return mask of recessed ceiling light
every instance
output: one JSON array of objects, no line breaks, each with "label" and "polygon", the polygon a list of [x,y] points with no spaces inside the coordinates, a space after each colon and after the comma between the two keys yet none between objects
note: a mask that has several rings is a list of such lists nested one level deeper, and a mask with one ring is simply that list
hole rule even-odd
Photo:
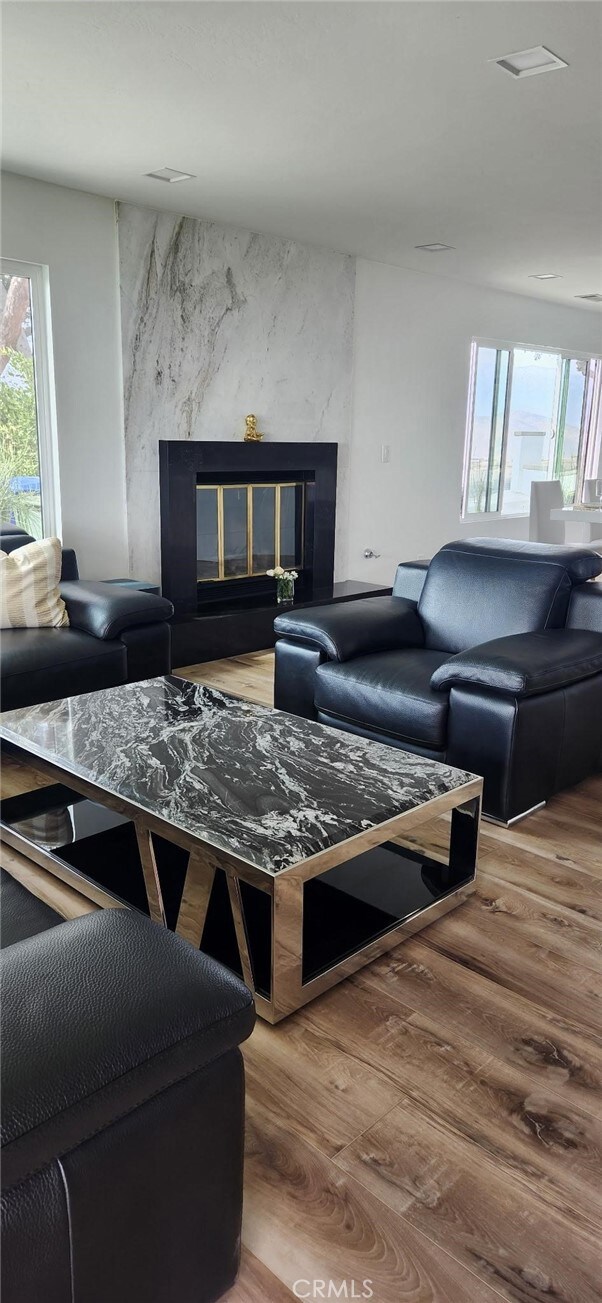
[{"label": "recessed ceiling light", "polygon": [[592,302],[602,302],[602,293],[592,293],[588,294],[584,294],[575,296],[577,298],[585,300]]},{"label": "recessed ceiling light", "polygon": [[557,279],[561,279],[562,275],[557,274],[546,273],[548,274],[533,274],[528,278],[535,279],[542,281],[545,281]]},{"label": "recessed ceiling light", "polygon": [[438,243],[429,243],[431,244],[426,244],[415,246],[416,249],[435,253],[453,249],[454,247],[446,244]]},{"label": "recessed ceiling light", "polygon": [[495,63],[505,71],[518,78],[530,76],[562,68],[568,67],[568,64],[543,46],[537,46],[487,61]]},{"label": "recessed ceiling light", "polygon": [[169,183],[174,183],[183,181],[189,179],[195,179],[194,175],[183,172],[166,167],[144,175],[150,178]]}]

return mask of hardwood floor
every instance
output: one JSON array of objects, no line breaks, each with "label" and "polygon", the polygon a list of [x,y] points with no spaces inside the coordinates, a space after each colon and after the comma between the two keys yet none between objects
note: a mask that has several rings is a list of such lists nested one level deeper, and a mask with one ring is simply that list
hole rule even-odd
[{"label": "hardwood floor", "polygon": [[270,651],[250,653],[227,659],[179,668],[176,673],[193,681],[209,685],[268,706],[273,705],[274,654]]},{"label": "hardwood floor", "polygon": [[[602,1299],[601,1207],[602,1135],[602,939],[602,775],[561,796],[511,831],[483,825],[478,891],[468,902],[274,1028],[260,1021],[244,1049],[247,1073],[247,1156],[242,1270],[227,1303],[283,1303],[296,1297],[330,1297],[361,1297],[367,1281],[375,1303],[493,1303],[501,1298],[530,1303],[593,1303]],[[270,705],[274,658],[267,651],[180,670],[180,674]],[[76,892],[53,898],[54,883],[5,848],[6,865],[68,915],[78,909]],[[4,788],[13,792],[31,785],[27,771],[6,764],[2,776]],[[436,849],[443,829],[433,823],[428,841]]]}]

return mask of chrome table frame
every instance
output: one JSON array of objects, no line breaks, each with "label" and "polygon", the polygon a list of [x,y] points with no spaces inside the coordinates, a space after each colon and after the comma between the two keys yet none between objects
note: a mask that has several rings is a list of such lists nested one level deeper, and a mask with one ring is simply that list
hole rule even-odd
[{"label": "chrome table frame", "polygon": [[[175,931],[196,948],[200,946],[216,870],[224,870],[244,981],[254,993],[258,1014],[273,1025],[399,943],[401,939],[413,935],[466,900],[475,890],[483,781],[479,777],[274,874],[201,841],[138,806],[12,743],[7,749],[32,768],[130,819],[135,826],[150,916],[157,923],[165,926],[165,913],[152,838],[153,832],[190,853]],[[401,845],[411,829],[451,812],[449,860],[439,859],[451,872],[466,869],[465,881],[439,899],[415,912],[308,981],[303,982],[303,884],[362,853],[400,837]],[[240,886],[242,880],[268,894],[271,900],[271,998],[256,992]],[[2,840],[103,908],[128,907],[127,902],[113,895],[53,854],[2,822]]]}]

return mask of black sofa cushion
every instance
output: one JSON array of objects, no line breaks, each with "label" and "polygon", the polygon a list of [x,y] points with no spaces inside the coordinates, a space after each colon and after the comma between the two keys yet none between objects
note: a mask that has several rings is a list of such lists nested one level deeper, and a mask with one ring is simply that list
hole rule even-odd
[{"label": "black sofa cushion", "polygon": [[521,697],[534,695],[562,688],[602,672],[602,634],[580,629],[554,629],[496,639],[450,658],[434,672],[431,686],[437,690],[448,691],[455,685],[472,684]]},{"label": "black sofa cushion", "polygon": [[34,896],[19,882],[3,869],[0,869],[0,948],[4,948],[62,923],[63,919],[59,914]]},{"label": "black sofa cushion", "polygon": [[431,678],[436,669],[448,658],[446,653],[416,649],[404,649],[361,657],[345,664],[326,663],[318,667],[316,673],[315,704],[321,714],[326,713],[360,726],[382,732],[430,750],[443,750],[446,745],[448,698],[431,687]]},{"label": "black sofa cushion", "polygon": [[602,558],[591,550],[530,543],[521,544],[508,540],[471,539],[446,544],[431,562],[418,606],[418,612],[425,629],[425,645],[430,648],[457,653],[499,637],[564,626],[573,584],[595,576],[602,566]]},{"label": "black sofa cushion", "polygon": [[101,641],[74,629],[20,629],[4,631],[2,639],[2,709],[6,710],[121,684],[127,680],[127,650],[123,643],[116,641]]},{"label": "black sofa cushion", "polygon": [[100,640],[117,638],[124,629],[167,621],[171,618],[174,609],[172,603],[158,595],[142,592],[132,588],[115,586],[102,581],[80,581],[61,583],[60,592],[66,604],[71,627],[85,632]]}]

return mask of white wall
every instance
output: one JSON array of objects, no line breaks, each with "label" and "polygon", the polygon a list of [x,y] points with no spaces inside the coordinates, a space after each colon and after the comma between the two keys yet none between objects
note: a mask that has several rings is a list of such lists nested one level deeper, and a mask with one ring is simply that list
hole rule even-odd
[{"label": "white wall", "polygon": [[87,578],[127,575],[128,557],[125,498],[125,466],[123,420],[123,391],[119,318],[118,257],[114,205],[112,200],[6,173],[2,177],[1,203],[2,211],[1,241],[2,257],[49,266],[60,469],[60,489],[64,543],[77,551],[81,574]]},{"label": "white wall", "polygon": [[[398,560],[431,555],[445,542],[463,536],[483,534],[528,538],[528,518],[479,524],[460,522],[460,502],[471,339],[475,336],[595,352],[601,352],[600,318],[592,311],[568,308],[456,282],[431,274],[414,272],[358,259],[356,277],[353,429],[350,456],[350,529],[348,577],[389,583]],[[365,561],[362,554],[366,546],[381,554],[379,560]],[[380,462],[382,443],[390,446],[390,464]]]}]

